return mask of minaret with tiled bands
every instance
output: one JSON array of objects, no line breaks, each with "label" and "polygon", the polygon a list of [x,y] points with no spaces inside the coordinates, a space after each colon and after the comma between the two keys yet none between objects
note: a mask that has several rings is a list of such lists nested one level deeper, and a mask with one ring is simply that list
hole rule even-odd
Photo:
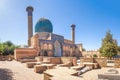
[{"label": "minaret with tiled bands", "polygon": [[34,7],[28,6],[26,9],[26,10],[28,14],[28,46],[31,46],[30,41],[30,40],[33,35],[33,26],[32,13],[34,9],[32,8]]},{"label": "minaret with tiled bands", "polygon": [[72,40],[74,45],[75,43],[75,24],[72,24],[71,26],[72,30],[71,33],[72,31]]}]

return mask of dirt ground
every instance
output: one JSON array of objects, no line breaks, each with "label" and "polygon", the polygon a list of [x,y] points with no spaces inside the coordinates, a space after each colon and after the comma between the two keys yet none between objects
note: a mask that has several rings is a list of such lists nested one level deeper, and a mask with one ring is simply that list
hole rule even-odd
[{"label": "dirt ground", "polygon": [[30,69],[26,68],[24,64],[21,64],[21,63],[14,60],[12,61],[0,61],[0,80],[43,80],[43,74],[39,74],[34,72],[33,69]]}]

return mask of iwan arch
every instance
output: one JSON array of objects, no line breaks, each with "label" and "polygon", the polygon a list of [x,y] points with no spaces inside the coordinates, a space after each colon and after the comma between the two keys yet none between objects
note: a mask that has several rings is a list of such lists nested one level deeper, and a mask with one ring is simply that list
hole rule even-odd
[{"label": "iwan arch", "polygon": [[75,25],[73,24],[71,25],[72,31],[71,29],[72,35],[72,40],[68,40],[64,38],[65,37],[57,34],[54,34],[53,31],[53,26],[50,20],[49,20],[45,18],[40,18],[38,21],[35,26],[35,33],[33,36],[33,22],[32,17],[33,19],[32,13],[34,9],[32,8],[34,7],[28,6],[26,9],[28,16],[28,46],[30,47],[26,48],[19,48],[15,49],[15,59],[17,59],[29,57],[41,56],[56,57],[60,57],[64,56],[68,57],[69,56],[74,57],[72,56],[80,57],[82,55],[81,52],[82,48],[82,44],[75,44]]}]

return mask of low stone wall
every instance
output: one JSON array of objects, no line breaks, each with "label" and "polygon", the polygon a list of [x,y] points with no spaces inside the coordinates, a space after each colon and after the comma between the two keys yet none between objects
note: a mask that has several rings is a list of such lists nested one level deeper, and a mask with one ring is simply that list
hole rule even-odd
[{"label": "low stone wall", "polygon": [[[43,61],[49,61],[50,63],[52,63],[52,64],[64,64],[70,62],[71,60],[73,66],[76,66],[77,65],[77,58],[76,57],[42,57],[41,55],[40,57],[37,57],[39,59],[43,60]],[[84,57],[80,58],[80,61],[82,64],[83,62],[98,63],[98,66],[100,69],[101,67],[106,67],[107,66],[107,58],[84,58]],[[120,65],[119,62],[120,62],[120,59],[116,59],[116,65],[118,65],[119,64],[120,67]],[[40,61],[40,60],[37,60]],[[119,60],[119,61],[118,61]],[[118,63],[117,63],[118,62]]]},{"label": "low stone wall", "polygon": [[8,61],[10,61],[14,59],[14,56],[12,55],[5,55],[7,56],[0,55],[0,61],[10,60]]},{"label": "low stone wall", "polygon": [[64,64],[70,62],[72,62],[72,65],[75,65],[73,66],[77,65],[77,58],[75,57],[48,57],[41,56],[34,58],[38,61],[49,62],[53,64]]},{"label": "low stone wall", "polygon": [[94,58],[87,58],[81,57],[80,60],[81,63],[85,62],[89,62],[94,63]]},{"label": "low stone wall", "polygon": [[72,63],[71,66],[76,66],[77,64],[77,58],[75,57],[61,57],[61,63],[64,64],[72,62],[70,63]]},{"label": "low stone wall", "polygon": [[98,63],[98,67],[100,68],[105,67],[107,67],[107,58],[82,58],[84,57],[80,58],[80,61],[81,63],[86,62],[94,63]]},{"label": "low stone wall", "polygon": [[73,60],[74,61],[78,59],[75,57],[61,57],[61,63],[64,64],[69,62],[67,61],[71,61],[73,64]]},{"label": "low stone wall", "polygon": [[59,57],[49,57],[39,56],[34,58],[39,62],[43,61],[44,62],[50,62],[52,64],[61,64],[61,58]]},{"label": "low stone wall", "polygon": [[18,48],[14,50],[14,57],[17,61],[17,59],[26,58],[32,58],[36,56],[37,56],[37,51],[33,48]]},{"label": "low stone wall", "polygon": [[94,58],[95,63],[98,63],[99,68],[106,67],[107,67],[107,58]]},{"label": "low stone wall", "polygon": [[114,58],[114,67],[116,68],[120,68],[120,58],[116,58],[115,60]]}]

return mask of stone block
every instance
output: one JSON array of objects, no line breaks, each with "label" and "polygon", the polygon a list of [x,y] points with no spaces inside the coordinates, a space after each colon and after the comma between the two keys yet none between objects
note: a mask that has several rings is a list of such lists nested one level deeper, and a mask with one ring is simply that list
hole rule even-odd
[{"label": "stone block", "polygon": [[105,79],[110,80],[120,80],[120,75],[118,74],[98,74],[98,79],[100,79],[105,80],[103,79],[107,80]]},{"label": "stone block", "polygon": [[47,69],[47,67],[43,65],[35,65],[34,68],[34,72],[39,73],[41,73]]},{"label": "stone block", "polygon": [[50,63],[53,64],[60,64],[61,62],[61,58],[52,57],[51,59],[50,57]]},{"label": "stone block", "polygon": [[27,62],[26,65],[27,68],[33,68],[35,64],[35,62]]},{"label": "stone block", "polygon": [[77,70],[81,70],[84,66],[75,66],[71,67],[71,69]]},{"label": "stone block", "polygon": [[63,64],[59,64],[59,66],[64,67],[71,67],[72,66],[72,62],[70,61],[67,62]]},{"label": "stone block", "polygon": [[100,68],[105,67],[107,67],[107,58],[96,58],[94,59],[97,64],[98,62],[98,65]]},{"label": "stone block", "polygon": [[76,57],[61,57],[61,63],[63,64],[69,62],[67,61],[71,61],[73,64],[73,59],[76,59]]},{"label": "stone block", "polygon": [[43,62],[50,62],[50,58],[52,57],[43,57]]},{"label": "stone block", "polygon": [[98,67],[98,63],[94,63],[93,65],[95,66],[92,68],[97,69]]},{"label": "stone block", "polygon": [[31,62],[37,62],[37,60],[33,59],[20,59],[18,60],[22,63]]},{"label": "stone block", "polygon": [[47,67],[47,69],[52,69],[55,68],[53,67],[57,65],[54,64],[40,64]]},{"label": "stone block", "polygon": [[73,66],[77,66],[77,59],[73,59],[72,64],[73,62]]},{"label": "stone block", "polygon": [[54,76],[51,75],[46,73],[44,73],[44,80],[52,80],[50,78]]},{"label": "stone block", "polygon": [[116,68],[120,68],[120,58],[116,58],[115,60],[114,58],[114,67]]},{"label": "stone block", "polygon": [[43,56],[39,56],[37,57],[34,58],[38,61],[36,62],[39,62],[43,61]]}]

